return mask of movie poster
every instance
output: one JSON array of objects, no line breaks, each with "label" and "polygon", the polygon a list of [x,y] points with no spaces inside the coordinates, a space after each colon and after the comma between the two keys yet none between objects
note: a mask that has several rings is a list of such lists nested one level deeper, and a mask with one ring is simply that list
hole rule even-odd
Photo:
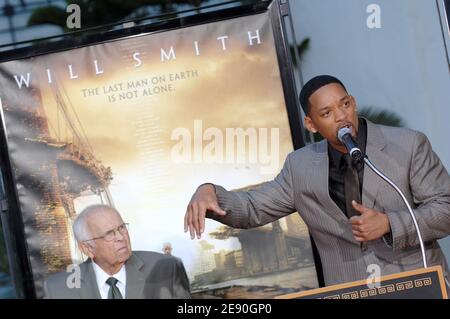
[{"label": "movie poster", "polygon": [[183,230],[183,220],[187,205],[197,186],[205,182],[217,183],[230,190],[250,188],[274,178],[280,170],[287,155],[293,148],[271,25],[268,13],[253,15],[173,30],[140,35],[75,49],[0,64],[0,94],[2,115],[20,208],[23,216],[27,246],[38,296],[42,297],[42,283],[48,274],[66,269],[68,265],[86,260],[78,249],[71,228],[74,219],[81,210],[91,204],[104,203],[114,206],[129,225],[132,249],[162,252],[163,243],[171,242],[174,256],[181,258],[189,276],[193,298],[271,298],[277,295],[318,287],[316,273],[307,227],[296,213],[266,226],[250,230],[232,229],[212,220],[207,220],[204,237],[193,240]]}]

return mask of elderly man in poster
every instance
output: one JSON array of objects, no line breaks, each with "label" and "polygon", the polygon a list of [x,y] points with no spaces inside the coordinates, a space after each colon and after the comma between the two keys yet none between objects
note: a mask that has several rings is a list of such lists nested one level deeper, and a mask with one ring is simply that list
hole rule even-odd
[{"label": "elderly man in poster", "polygon": [[154,252],[132,251],[128,229],[128,224],[124,223],[118,211],[110,206],[102,205],[94,205],[86,208],[78,215],[73,226],[74,233],[80,249],[90,258],[78,266],[80,276],[79,285],[72,285],[69,277],[75,273],[61,272],[50,276],[44,284],[45,298],[72,299],[169,299],[181,299],[190,298],[190,292],[189,281],[183,265],[177,258]]}]

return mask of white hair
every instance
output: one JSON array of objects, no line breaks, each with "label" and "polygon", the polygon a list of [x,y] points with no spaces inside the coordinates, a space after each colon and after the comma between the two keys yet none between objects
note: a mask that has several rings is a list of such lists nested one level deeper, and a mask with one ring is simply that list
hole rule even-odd
[{"label": "white hair", "polygon": [[107,211],[111,211],[117,213],[120,217],[120,213],[116,209],[112,207],[107,205],[98,204],[89,206],[82,210],[82,211],[76,218],[73,224],[73,231],[75,238],[78,242],[82,242],[90,239],[92,235],[88,226],[89,222],[89,217],[95,214]]}]

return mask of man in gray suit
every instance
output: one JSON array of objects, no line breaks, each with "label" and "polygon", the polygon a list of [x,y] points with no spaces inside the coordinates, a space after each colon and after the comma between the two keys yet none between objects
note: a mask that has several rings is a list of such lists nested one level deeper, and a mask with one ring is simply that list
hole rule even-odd
[{"label": "man in gray suit", "polygon": [[94,205],[86,208],[78,215],[73,226],[74,233],[80,248],[89,259],[70,272],[61,272],[50,276],[44,284],[45,298],[72,299],[140,299],[144,298],[155,299],[163,298],[168,299],[174,298],[181,299],[190,298],[189,282],[183,264],[173,257],[154,252],[132,251],[128,230],[128,224],[124,223],[118,211],[110,206],[102,205]]},{"label": "man in gray suit", "polygon": [[306,128],[313,133],[319,132],[325,139],[306,146],[289,154],[279,175],[272,181],[264,183],[261,187],[247,191],[229,192],[219,185],[205,184],[198,187],[189,204],[185,216],[185,232],[190,231],[191,238],[200,237],[204,230],[205,217],[212,218],[235,228],[251,228],[266,224],[297,211],[306,223],[318,249],[323,269],[325,285],[329,285],[366,279],[368,265],[379,265],[382,276],[422,267],[421,251],[413,223],[405,205],[396,192],[362,163],[354,163],[337,137],[338,130],[343,127],[352,128],[352,134],[361,148],[374,164],[395,182],[405,194],[417,217],[425,245],[428,265],[442,265],[448,286],[448,267],[437,240],[450,234],[450,177],[424,134],[408,129],[377,125],[358,117],[355,99],[347,93],[345,86],[335,77],[324,75],[313,78],[301,90],[300,101],[307,115],[304,120]]}]

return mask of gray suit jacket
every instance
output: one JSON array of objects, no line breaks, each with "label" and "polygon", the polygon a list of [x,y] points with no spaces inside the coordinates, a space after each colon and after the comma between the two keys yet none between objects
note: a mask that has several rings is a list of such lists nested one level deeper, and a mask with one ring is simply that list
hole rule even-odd
[{"label": "gray suit jacket", "polygon": [[[364,171],[362,201],[363,205],[386,213],[390,222],[393,244],[390,248],[382,239],[368,242],[368,250],[362,251],[359,244],[353,237],[349,220],[330,197],[328,183],[329,165],[327,147],[327,140],[305,146],[289,154],[279,175],[272,181],[263,184],[257,189],[244,192],[229,192],[220,186],[216,186],[216,192],[220,206],[229,214],[222,218],[213,217],[208,211],[207,216],[235,228],[250,228],[266,224],[297,211],[306,223],[318,249],[323,267],[325,284],[330,285],[368,278],[367,265],[374,264],[381,266],[381,276],[422,267],[421,253],[414,226],[406,207],[397,193],[369,169],[366,164]],[[450,234],[450,177],[438,157],[432,150],[431,145],[424,134],[408,129],[377,125],[367,121],[367,140],[366,153],[373,163],[396,183],[404,193],[413,208],[426,245],[426,253],[429,266],[440,265],[444,267],[444,275],[448,279],[448,268],[443,254],[436,240]]]},{"label": "gray suit jacket", "polygon": [[[190,293],[189,282],[182,262],[178,259],[169,256],[154,252],[134,251],[132,255],[125,265],[126,269],[126,299],[185,299],[190,298]],[[44,284],[44,288],[45,298],[52,299],[101,299],[98,287],[93,266],[90,259],[80,265],[81,284],[79,288],[69,288],[67,284],[67,279],[72,283],[73,273],[61,272],[51,275]]]}]

